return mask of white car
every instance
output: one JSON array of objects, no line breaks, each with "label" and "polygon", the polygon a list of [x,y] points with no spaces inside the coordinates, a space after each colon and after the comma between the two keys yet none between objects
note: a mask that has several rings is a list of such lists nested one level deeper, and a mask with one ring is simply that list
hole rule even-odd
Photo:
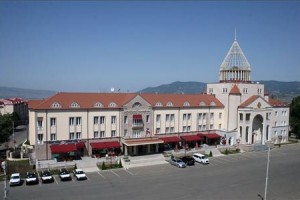
[{"label": "white car", "polygon": [[73,170],[74,176],[75,176],[77,180],[86,180],[87,179],[86,175],[82,169],[75,169]]},{"label": "white car", "polygon": [[194,153],[192,157],[193,157],[195,161],[203,164],[209,164],[209,160],[205,155],[198,153]]},{"label": "white car", "polygon": [[27,172],[26,177],[26,183],[27,185],[32,184],[38,184],[39,182],[37,175],[33,172]]},{"label": "white car", "polygon": [[43,172],[42,170],[41,177],[42,183],[53,182],[54,182],[54,179],[50,171],[48,170],[44,170]]},{"label": "white car", "polygon": [[9,181],[9,185],[12,186],[16,185],[20,185],[21,183],[20,173],[13,173],[13,175],[12,173]]}]

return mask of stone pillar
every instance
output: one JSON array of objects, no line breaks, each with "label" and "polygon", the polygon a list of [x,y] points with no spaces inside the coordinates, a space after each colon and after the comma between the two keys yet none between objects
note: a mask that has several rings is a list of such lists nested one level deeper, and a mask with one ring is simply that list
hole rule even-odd
[{"label": "stone pillar", "polygon": [[127,156],[128,156],[128,148],[125,144],[124,146],[124,155]]},{"label": "stone pillar", "polygon": [[20,158],[23,159],[23,151],[21,151],[20,154]]}]

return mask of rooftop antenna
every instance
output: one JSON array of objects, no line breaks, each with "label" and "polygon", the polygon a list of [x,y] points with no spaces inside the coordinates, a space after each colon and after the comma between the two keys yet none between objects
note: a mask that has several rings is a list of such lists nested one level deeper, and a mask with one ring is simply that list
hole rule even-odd
[{"label": "rooftop antenna", "polygon": [[235,35],[234,39],[236,42],[236,27],[235,30]]}]

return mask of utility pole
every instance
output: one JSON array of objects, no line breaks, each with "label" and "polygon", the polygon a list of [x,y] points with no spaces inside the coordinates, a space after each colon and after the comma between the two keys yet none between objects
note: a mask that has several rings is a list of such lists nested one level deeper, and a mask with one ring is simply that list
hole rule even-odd
[{"label": "utility pole", "polygon": [[4,200],[7,200],[7,185],[6,170],[6,161],[3,161],[1,164],[4,171],[5,180],[4,181]]}]

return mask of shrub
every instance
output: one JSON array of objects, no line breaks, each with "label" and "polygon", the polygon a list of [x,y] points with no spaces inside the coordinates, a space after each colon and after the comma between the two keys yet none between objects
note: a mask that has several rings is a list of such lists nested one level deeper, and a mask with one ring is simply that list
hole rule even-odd
[{"label": "shrub", "polygon": [[106,169],[106,166],[104,161],[103,161],[101,169],[104,170]]},{"label": "shrub", "polygon": [[119,168],[123,168],[122,163],[120,158],[119,163]]},{"label": "shrub", "polygon": [[227,155],[229,154],[228,149],[225,150],[225,151],[226,156]]},{"label": "shrub", "polygon": [[212,157],[213,156],[212,151],[210,151],[209,156],[210,157]]}]

